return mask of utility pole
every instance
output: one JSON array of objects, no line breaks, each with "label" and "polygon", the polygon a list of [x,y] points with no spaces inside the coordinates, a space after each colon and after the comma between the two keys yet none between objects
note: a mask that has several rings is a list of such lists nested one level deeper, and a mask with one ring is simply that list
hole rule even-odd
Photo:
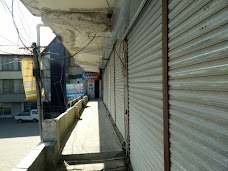
[{"label": "utility pole", "polygon": [[42,130],[43,116],[43,106],[42,102],[41,87],[41,79],[40,64],[39,62],[37,50],[36,43],[33,43],[32,45],[33,51],[34,63],[35,67],[33,71],[33,75],[35,76],[36,80],[36,84],[37,100],[37,107],[39,115],[39,122],[40,136],[42,142],[43,140]]},{"label": "utility pole", "polygon": [[39,54],[40,52],[40,27],[48,27],[43,24],[37,24],[36,29],[37,27],[37,50]]}]

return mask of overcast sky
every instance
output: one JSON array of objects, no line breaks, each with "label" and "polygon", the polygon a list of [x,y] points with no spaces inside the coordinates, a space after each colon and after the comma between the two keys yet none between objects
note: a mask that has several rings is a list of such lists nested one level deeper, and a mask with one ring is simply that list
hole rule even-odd
[{"label": "overcast sky", "polygon": [[[36,42],[36,25],[40,23],[42,23],[40,17],[37,17],[33,16],[21,2],[20,0],[14,0],[13,11],[13,15],[15,19],[14,19],[16,26],[13,24],[12,13],[12,0],[0,0],[0,54],[3,54],[4,52],[9,53],[18,54],[25,54],[30,53],[26,50],[20,49],[18,48],[23,47],[23,45],[19,38],[16,28],[17,27],[21,38],[24,44],[29,47],[31,46],[32,42]],[[45,27],[41,27],[41,46],[47,46],[55,36],[52,32],[50,28]]]}]

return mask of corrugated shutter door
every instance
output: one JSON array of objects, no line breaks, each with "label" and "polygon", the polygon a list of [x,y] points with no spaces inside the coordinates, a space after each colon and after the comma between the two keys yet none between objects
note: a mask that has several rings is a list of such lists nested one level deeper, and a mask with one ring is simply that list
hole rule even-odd
[{"label": "corrugated shutter door", "polygon": [[104,84],[103,89],[103,96],[105,105],[107,106],[107,69],[104,70],[103,79]]},{"label": "corrugated shutter door", "polygon": [[164,171],[163,150],[163,114],[162,105],[163,107],[162,98],[162,25],[162,11],[161,0],[154,1],[148,0],[144,8],[128,36],[128,57],[129,91],[130,139],[130,157],[133,170],[138,171]]},{"label": "corrugated shutter door", "polygon": [[106,101],[105,99],[106,105],[107,107],[108,103],[108,72],[106,68],[105,73],[105,85],[104,90],[105,88],[105,92],[106,96],[105,94]]},{"label": "corrugated shutter door", "polygon": [[107,74],[107,88],[106,86],[107,90],[107,105],[106,105],[109,111],[110,109],[110,69],[109,65],[110,65],[108,61],[106,68]]},{"label": "corrugated shutter door", "polygon": [[[105,87],[105,71],[104,69],[102,75],[103,87]],[[107,89],[103,88],[103,101],[105,105],[106,103],[106,99],[105,94],[106,96],[105,90]]]},{"label": "corrugated shutter door", "polygon": [[116,120],[115,115],[115,96],[114,92],[115,94],[114,85],[114,51],[111,55],[110,60],[109,64],[110,63],[109,67],[110,65],[110,106],[109,110],[114,121]]},{"label": "corrugated shutter door", "polygon": [[123,69],[123,65],[121,61],[123,58],[123,48],[121,43],[121,45],[117,44],[117,46],[115,58],[115,91],[116,99],[115,97],[116,103],[115,101],[116,107],[116,124],[119,130],[123,137],[125,137],[124,117],[124,86]]},{"label": "corrugated shutter door", "polygon": [[186,1],[172,0],[169,4],[169,74],[170,79],[169,82],[170,89],[169,93],[170,97],[170,141],[171,163],[171,170],[228,170],[228,138],[228,47],[228,14],[227,1],[220,1],[216,0],[210,1]]}]

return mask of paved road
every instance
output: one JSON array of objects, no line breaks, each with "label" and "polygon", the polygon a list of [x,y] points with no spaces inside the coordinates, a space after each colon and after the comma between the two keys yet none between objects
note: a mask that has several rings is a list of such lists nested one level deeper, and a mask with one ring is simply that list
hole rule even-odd
[{"label": "paved road", "polygon": [[38,123],[27,122],[25,123],[16,123],[14,119],[0,119],[0,171],[9,171],[13,169],[30,151],[33,148],[40,142],[39,132],[39,128]]}]

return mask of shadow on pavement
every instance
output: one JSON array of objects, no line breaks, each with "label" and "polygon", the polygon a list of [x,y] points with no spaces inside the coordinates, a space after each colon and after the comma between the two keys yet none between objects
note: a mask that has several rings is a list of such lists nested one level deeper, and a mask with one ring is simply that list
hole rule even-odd
[{"label": "shadow on pavement", "polygon": [[26,122],[21,123],[17,123],[14,118],[6,119],[2,119],[1,117],[0,122],[0,139],[3,138],[8,138],[23,137],[34,136],[38,136],[39,134],[39,127],[38,123]]}]

